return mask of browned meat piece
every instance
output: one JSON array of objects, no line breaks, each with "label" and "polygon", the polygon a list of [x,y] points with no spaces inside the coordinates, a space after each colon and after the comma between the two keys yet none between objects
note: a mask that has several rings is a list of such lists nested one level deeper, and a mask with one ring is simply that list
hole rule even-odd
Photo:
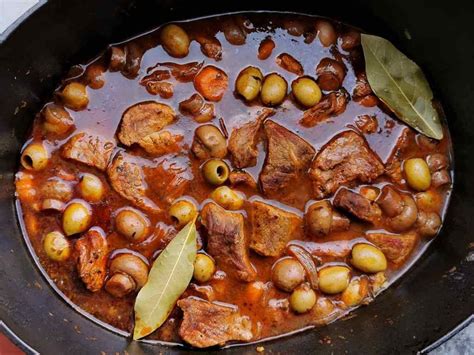
[{"label": "browned meat piece", "polygon": [[337,90],[341,87],[345,77],[346,73],[346,69],[343,63],[338,61],[331,58],[323,58],[318,65],[316,69],[316,73],[318,77],[317,82],[321,89],[328,91]]},{"label": "browned meat piece", "polygon": [[180,64],[169,62],[159,63],[155,66],[162,66],[171,69],[171,74],[177,81],[182,82],[192,82],[197,74],[201,69],[204,63],[205,62],[192,62],[184,64]]},{"label": "browned meat piece", "polygon": [[96,168],[103,171],[105,170],[115,147],[115,142],[107,140],[99,136],[83,132],[73,136],[70,140],[63,145],[61,154],[63,158],[71,159]]},{"label": "browned meat piece", "polygon": [[362,132],[366,134],[369,134],[376,133],[378,128],[378,122],[376,117],[375,116],[365,115],[360,115],[362,116],[358,116],[355,122],[358,129]]},{"label": "browned meat piece", "polygon": [[164,158],[158,165],[151,167],[145,167],[144,169],[148,184],[149,190],[163,202],[169,204],[179,197],[185,195],[193,176],[190,170],[189,161],[181,159],[176,159],[172,157],[171,159]]},{"label": "browned meat piece", "polygon": [[183,320],[180,327],[179,332],[180,337],[186,342],[195,347],[202,348],[218,345],[223,346],[228,341],[235,340],[248,341],[253,338],[251,321],[248,317],[242,316],[237,308],[214,303],[195,297],[188,297],[177,302],[178,306],[183,310]]},{"label": "browned meat piece", "polygon": [[146,89],[149,93],[153,95],[159,95],[161,98],[168,99],[172,97],[174,93],[174,89],[172,84],[168,82],[162,82],[150,81],[145,84]]},{"label": "browned meat piece", "polygon": [[171,74],[169,70],[162,70],[158,69],[147,75],[140,80],[140,85],[145,85],[149,82],[157,82],[170,79],[171,78]]},{"label": "browned meat piece", "polygon": [[247,241],[244,228],[244,217],[239,213],[226,211],[221,207],[213,203],[207,203],[201,211],[202,223],[207,230],[208,238],[207,242],[208,246],[207,250],[209,254],[215,258],[219,266],[223,268],[225,272],[243,281],[254,281],[256,277],[256,272],[249,259],[247,245]]},{"label": "browned meat piece", "polygon": [[159,207],[151,200],[146,196],[147,186],[142,169],[134,160],[134,157],[124,152],[119,152],[113,159],[112,163],[107,167],[107,173],[112,187],[119,195],[128,200],[137,206],[150,212],[156,212],[160,211]]},{"label": "browned meat piece", "polygon": [[304,246],[311,254],[320,258],[339,259],[347,257],[350,253],[352,247],[349,241],[345,240],[335,240],[337,241],[323,242],[325,243],[313,242],[305,242]]},{"label": "browned meat piece", "polygon": [[108,249],[107,242],[102,230],[94,228],[90,230],[75,242],[75,250],[78,256],[77,265],[77,269],[80,277],[88,289],[93,292],[99,291],[103,286],[106,274],[106,266]]},{"label": "browned meat piece", "polygon": [[262,255],[275,257],[281,255],[287,244],[291,240],[296,238],[301,232],[302,221],[300,217],[294,214],[256,200],[252,205],[251,219],[252,223],[252,233],[250,243],[250,248]]},{"label": "browned meat piece", "polygon": [[378,233],[369,233],[365,235],[366,239],[378,247],[384,253],[388,260],[392,262],[396,265],[402,264],[407,258],[413,250],[417,241],[417,237],[416,233],[411,232],[411,233],[396,235],[392,234]]},{"label": "browned meat piece", "polygon": [[183,135],[175,135],[167,131],[160,131],[151,134],[143,138],[139,141],[139,145],[149,154],[157,156],[173,153],[179,152],[181,148],[179,144],[183,139]]},{"label": "browned meat piece", "polygon": [[400,135],[394,148],[393,149],[391,154],[387,161],[385,168],[385,172],[390,178],[394,182],[398,184],[403,184],[404,180],[402,172],[402,162],[403,156],[410,146],[410,142],[414,142],[414,136],[413,132],[409,128],[405,128]]},{"label": "browned meat piece", "polygon": [[146,101],[137,104],[127,109],[123,114],[118,135],[119,140],[125,145],[129,146],[138,142],[145,137],[160,130],[174,120],[175,114],[173,110],[170,106],[160,103],[152,101]]},{"label": "browned meat piece", "polygon": [[317,198],[323,198],[332,194],[342,185],[357,181],[368,183],[373,181],[384,172],[384,168],[378,156],[371,150],[363,137],[352,131],[344,131],[336,136],[322,148],[314,160],[311,167],[310,176],[313,181],[313,187],[314,193]]},{"label": "browned meat piece", "polygon": [[214,105],[210,103],[206,103],[203,97],[196,93],[189,98],[179,103],[179,109],[183,114],[192,116],[196,122],[202,123],[207,122],[211,120],[215,117]]},{"label": "browned meat piece", "polygon": [[285,190],[298,176],[307,171],[315,152],[314,148],[306,141],[294,133],[272,121],[266,121],[264,124],[264,129],[268,142],[266,159],[260,177],[260,182],[264,193],[268,195]]},{"label": "browned meat piece", "polygon": [[332,92],[324,96],[320,102],[311,108],[305,111],[302,118],[300,120],[301,124],[306,127],[313,127],[318,123],[327,119],[331,117],[337,116],[345,111],[348,100],[348,96],[344,89],[336,92]]},{"label": "browned meat piece", "polygon": [[229,181],[232,187],[240,185],[245,185],[251,188],[257,188],[257,186],[256,182],[252,176],[247,172],[243,171],[232,171],[229,175]]},{"label": "browned meat piece", "polygon": [[251,166],[255,166],[258,154],[257,146],[259,134],[258,134],[263,123],[266,118],[274,114],[276,110],[264,108],[254,121],[249,122],[240,127],[233,130],[229,140],[228,149],[231,153],[233,165],[237,168],[240,169]]},{"label": "browned meat piece", "polygon": [[301,64],[292,56],[286,53],[281,53],[283,54],[278,55],[276,59],[276,63],[282,68],[286,70],[299,76],[303,75],[304,74],[304,70]]},{"label": "browned meat piece", "polygon": [[355,192],[349,190],[345,188],[341,188],[343,189],[339,189],[334,198],[333,202],[334,206],[342,209],[348,212],[354,216],[362,220],[367,222],[374,223],[381,218],[381,211],[377,204],[373,202],[361,195]]},{"label": "browned meat piece", "polygon": [[369,95],[370,95],[374,94],[369,84],[365,73],[361,73],[357,75],[356,84],[354,88],[353,93],[352,95],[354,100],[357,100]]},{"label": "browned meat piece", "polygon": [[221,60],[222,58],[222,46],[220,42],[216,37],[212,36],[213,37],[198,34],[195,38],[197,42],[201,45],[201,50],[204,55],[217,61]]}]

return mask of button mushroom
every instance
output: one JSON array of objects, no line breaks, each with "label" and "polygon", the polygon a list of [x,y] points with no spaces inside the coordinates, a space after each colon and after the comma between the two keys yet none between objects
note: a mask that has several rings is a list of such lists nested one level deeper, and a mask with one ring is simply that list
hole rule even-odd
[{"label": "button mushroom", "polygon": [[310,233],[316,236],[324,236],[331,232],[344,230],[348,229],[350,223],[349,219],[333,209],[330,202],[326,200],[311,204],[306,213],[306,226]]},{"label": "button mushroom", "polygon": [[133,254],[125,253],[124,254],[120,254],[112,259],[109,268],[109,278],[106,283],[105,288],[108,293],[118,298],[123,297],[130,293],[137,291],[145,284],[148,278],[148,265],[138,256]]},{"label": "button mushroom", "polygon": [[345,66],[341,63],[331,58],[323,58],[318,65],[316,69],[316,73],[318,76],[317,82],[321,89],[329,91],[336,90],[340,88],[342,84],[346,74],[346,70]]},{"label": "button mushroom", "polygon": [[406,230],[413,226],[417,219],[418,213],[418,209],[414,200],[410,195],[398,193],[396,190],[389,186],[385,186],[382,190],[381,196],[377,201],[383,212],[389,217],[388,224],[391,229],[397,232],[405,231]]}]

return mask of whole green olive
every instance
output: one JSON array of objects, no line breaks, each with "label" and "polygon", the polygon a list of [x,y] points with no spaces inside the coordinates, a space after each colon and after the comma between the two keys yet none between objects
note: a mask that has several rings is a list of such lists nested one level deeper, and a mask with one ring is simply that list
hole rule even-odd
[{"label": "whole green olive", "polygon": [[360,243],[355,245],[352,249],[352,255],[351,264],[358,269],[364,272],[369,273],[374,273],[386,270],[387,266],[387,261],[385,255],[379,249],[372,245],[363,243]]},{"label": "whole green olive", "polygon": [[311,107],[317,104],[321,100],[322,94],[320,89],[316,81],[309,77],[300,77],[292,82],[292,91],[294,96],[298,102],[302,105],[306,107]]},{"label": "whole green olive", "polygon": [[148,219],[139,211],[131,208],[127,208],[119,211],[115,218],[115,226],[118,232],[129,240],[133,242],[139,242],[144,240],[148,235],[150,231],[150,223]]},{"label": "whole green olive", "polygon": [[355,278],[351,280],[348,286],[341,295],[341,300],[345,305],[349,307],[353,307],[361,303],[368,293],[368,278]]},{"label": "whole green olive", "polygon": [[162,44],[164,48],[171,56],[181,58],[186,56],[189,52],[190,41],[189,37],[183,28],[175,24],[169,24],[164,27],[161,31],[160,37]]},{"label": "whole green olive", "polygon": [[104,186],[100,178],[94,175],[89,173],[84,173],[81,177],[80,181],[78,185],[82,196],[88,201],[93,202],[97,202],[103,199],[104,193]]},{"label": "whole green olive", "polygon": [[224,183],[228,179],[229,175],[229,168],[227,164],[223,160],[219,159],[212,159],[205,162],[202,167],[202,172],[204,177],[206,181],[212,185],[220,185]]},{"label": "whole green olive", "polygon": [[178,200],[171,205],[168,212],[171,217],[180,228],[184,226],[195,218],[197,214],[197,209],[194,203],[190,201],[186,200]]},{"label": "whole green olive", "polygon": [[88,95],[86,87],[82,84],[77,82],[72,82],[67,84],[62,91],[61,96],[64,103],[67,107],[77,111],[83,109],[88,105],[89,101]]},{"label": "whole green olive", "polygon": [[276,287],[284,291],[289,292],[293,291],[296,287],[304,281],[305,277],[305,271],[302,265],[296,260],[290,257],[281,259],[275,263],[272,269],[272,280]]},{"label": "whole green olive", "polygon": [[224,208],[230,210],[237,210],[241,208],[243,204],[244,200],[242,196],[238,193],[232,189],[226,186],[220,186],[214,190],[211,194],[211,198]]},{"label": "whole green olive", "polygon": [[21,158],[21,163],[24,168],[30,170],[40,170],[44,169],[47,165],[49,161],[49,157],[48,153],[42,143],[32,143],[26,147],[22,153]]},{"label": "whole green olive", "polygon": [[284,100],[286,96],[288,87],[286,80],[277,73],[271,73],[265,77],[262,85],[261,94],[261,99],[263,104],[267,106],[275,106],[281,104]]},{"label": "whole green olive", "polygon": [[431,183],[431,174],[427,163],[423,159],[419,158],[413,158],[405,161],[403,167],[407,181],[408,185],[415,190],[420,191],[425,191],[430,187]]},{"label": "whole green olive", "polygon": [[58,134],[64,134],[68,132],[74,125],[74,120],[66,110],[61,106],[57,105],[52,102],[44,107],[42,111],[43,120],[43,126],[46,131]]},{"label": "whole green olive", "polygon": [[345,290],[349,284],[350,276],[350,268],[343,266],[329,266],[320,270],[318,274],[319,278],[319,289],[323,292],[329,294],[336,294],[341,292]]},{"label": "whole green olive", "polygon": [[61,233],[57,231],[53,231],[45,235],[43,242],[43,248],[45,252],[49,259],[60,262],[68,259],[71,253],[71,247],[69,242],[65,236]]},{"label": "whole green olive", "polygon": [[202,253],[198,253],[195,260],[194,265],[194,269],[193,276],[198,282],[203,283],[209,281],[215,273],[215,264],[212,258],[207,255]]},{"label": "whole green olive", "polygon": [[295,289],[292,293],[289,299],[289,303],[292,310],[297,313],[305,313],[313,308],[317,300],[316,293],[312,290],[308,284],[302,284]]},{"label": "whole green olive", "polygon": [[62,226],[66,236],[70,236],[85,231],[89,226],[92,218],[91,209],[89,205],[84,201],[75,200],[75,201],[67,205],[63,213],[62,220]]},{"label": "whole green olive", "polygon": [[261,90],[263,77],[262,73],[259,69],[255,67],[249,66],[240,72],[238,76],[236,81],[235,88],[236,92],[243,97],[247,101],[251,101],[255,99],[259,94]]},{"label": "whole green olive", "polygon": [[224,158],[227,154],[227,148],[226,139],[218,128],[213,125],[207,124],[198,127],[195,131],[195,137],[199,143],[208,153],[208,156],[215,158]]}]

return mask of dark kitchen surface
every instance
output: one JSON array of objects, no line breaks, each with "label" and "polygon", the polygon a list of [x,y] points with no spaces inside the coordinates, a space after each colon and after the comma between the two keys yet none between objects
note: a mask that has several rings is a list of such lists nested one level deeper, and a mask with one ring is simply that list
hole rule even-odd
[{"label": "dark kitchen surface", "polygon": [[[467,278],[469,277],[469,273],[463,275],[463,271],[462,266],[460,269],[458,268],[454,270],[450,268],[446,269],[446,279],[453,281],[451,282],[462,280],[463,278]],[[80,330],[79,326],[73,322],[69,322],[70,324],[70,329],[65,330],[63,336],[67,338],[67,332],[72,331],[76,331],[76,333],[80,332]],[[30,283],[30,287],[41,289],[41,285],[42,281],[40,278],[39,280],[35,280],[31,285]],[[416,37],[416,31],[413,31],[409,29],[402,34],[402,33],[396,34],[401,36],[404,35],[408,35],[413,38],[415,35]],[[456,341],[453,339],[455,339],[462,334],[467,331],[469,333],[468,329],[471,329],[471,334],[472,332],[472,326],[465,329],[464,332],[459,335],[451,340],[452,341]],[[415,337],[414,339],[414,343],[412,346],[419,349],[420,347],[418,343],[417,345],[417,341]],[[402,293],[398,293],[399,296],[404,297],[405,294],[402,289],[398,291],[402,291]],[[412,47],[412,51],[416,58],[416,54],[417,49]],[[449,351],[449,347],[447,345],[449,344],[445,344],[446,347],[443,353],[446,353],[446,351]],[[420,64],[424,67],[427,65],[429,67],[429,61],[427,61],[428,64],[427,64],[420,62]],[[368,27],[363,23],[362,23],[357,24],[363,27]],[[329,345],[329,343],[327,348],[328,350],[332,348],[333,344]],[[22,250],[18,250],[12,251],[13,253],[20,252],[21,254]],[[408,43],[404,43],[405,46],[409,48],[410,44]],[[459,349],[457,344],[451,347],[454,348]],[[469,352],[469,348],[464,349],[467,353]],[[426,262],[426,257],[425,260],[422,261],[418,264]],[[470,258],[469,258],[465,260],[467,261],[465,262],[470,262]],[[435,77],[434,81],[436,82],[436,78],[438,78],[438,76],[433,76]],[[408,279],[412,277],[413,276],[409,276],[405,278]],[[63,322],[65,322],[67,325],[68,321],[69,320],[67,320]],[[401,286],[400,284],[396,286],[400,286],[400,288],[402,288],[402,284]],[[405,41],[405,39],[400,39],[401,41]],[[466,286],[467,288],[472,287],[470,286]],[[42,290],[46,293],[47,290]],[[378,304],[382,303],[379,300]],[[383,314],[383,311],[381,311],[380,314]],[[353,23],[355,22],[353,21],[348,21]],[[182,18],[179,15],[178,18]],[[448,120],[450,120],[450,117],[448,117]],[[456,141],[454,143],[456,146]],[[2,306],[3,304],[3,299],[2,301]],[[471,345],[472,343],[472,338],[471,340]],[[25,109],[28,110],[28,107]],[[466,292],[469,294],[469,291]],[[462,297],[462,294],[459,295]],[[79,330],[78,332],[77,330],[78,328]],[[440,336],[443,334],[439,334]],[[466,341],[466,345],[468,344]],[[433,11],[436,12],[436,10]],[[323,337],[323,335],[320,336]],[[439,349],[436,350],[439,351]],[[472,293],[472,288],[471,291]],[[357,312],[360,313],[362,312]]]}]

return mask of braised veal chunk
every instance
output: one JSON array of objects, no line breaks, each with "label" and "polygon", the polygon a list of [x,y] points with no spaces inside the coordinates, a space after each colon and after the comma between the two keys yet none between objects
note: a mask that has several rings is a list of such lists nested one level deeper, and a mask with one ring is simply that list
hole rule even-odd
[{"label": "braised veal chunk", "polygon": [[367,35],[350,26],[322,18],[288,14],[243,13],[162,25],[153,31],[111,47],[88,64],[76,66],[37,115],[22,151],[16,181],[19,219],[42,267],[66,298],[97,319],[137,339],[160,340],[199,348],[216,347],[255,341],[329,323],[370,302],[408,267],[441,230],[452,186],[452,152],[446,124],[432,134],[403,123],[408,121],[384,96],[379,77],[374,78],[364,57]]}]

